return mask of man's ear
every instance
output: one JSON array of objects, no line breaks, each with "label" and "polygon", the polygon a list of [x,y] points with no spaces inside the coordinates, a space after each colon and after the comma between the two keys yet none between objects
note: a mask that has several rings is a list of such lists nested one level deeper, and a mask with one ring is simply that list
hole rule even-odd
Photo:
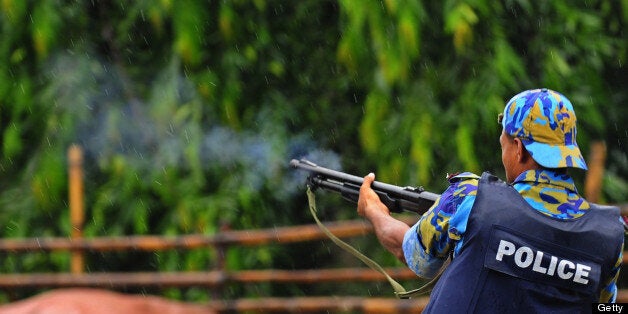
[{"label": "man's ear", "polygon": [[520,163],[524,163],[528,161],[528,158],[532,158],[531,157],[529,153],[520,139],[515,137],[514,140],[516,147],[517,161]]}]

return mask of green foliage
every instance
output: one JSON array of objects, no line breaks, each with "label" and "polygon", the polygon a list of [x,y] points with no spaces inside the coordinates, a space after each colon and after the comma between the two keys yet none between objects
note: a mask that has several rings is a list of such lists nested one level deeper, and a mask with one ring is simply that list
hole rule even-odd
[{"label": "green foliage", "polygon": [[33,47],[39,59],[45,59],[48,55],[56,39],[58,30],[61,22],[60,16],[56,13],[57,9],[54,1],[43,1],[37,3],[33,9],[31,18],[32,20],[32,27],[31,34],[33,43]]},{"label": "green foliage", "polygon": [[[65,236],[71,232],[67,210],[67,148],[75,143],[85,148],[86,236],[141,234],[176,235],[194,233],[214,234],[225,228],[246,229],[310,223],[302,188],[303,178],[287,168],[289,159],[306,156],[325,166],[339,168],[361,175],[374,171],[379,180],[401,185],[421,185],[437,193],[445,186],[444,173],[460,171],[502,173],[498,140],[500,129],[495,120],[507,100],[521,90],[544,86],[563,92],[573,102],[579,117],[579,143],[586,154],[591,141],[605,140],[609,154],[602,196],[609,202],[626,202],[622,197],[628,193],[626,151],[627,86],[625,25],[628,14],[628,2],[602,0],[574,3],[567,1],[417,1],[405,0],[275,1],[86,1],[82,2],[5,0],[0,2],[0,211],[2,237]],[[226,253],[226,264],[229,269],[274,268],[310,268],[345,265],[348,259],[318,243],[292,247],[233,248]],[[108,270],[204,270],[217,264],[216,252],[201,250],[190,252],[163,252],[141,255],[92,256],[88,262]],[[58,254],[48,258],[34,251],[24,257],[11,255],[0,264],[4,272],[67,270],[68,255]],[[255,289],[230,286],[232,296],[271,294],[303,295],[302,287],[265,284]],[[332,197],[319,200],[325,220],[355,218],[353,206]],[[397,263],[371,238],[359,244],[388,265]],[[169,288],[166,295],[197,300],[208,296],[197,289],[183,291]]]}]

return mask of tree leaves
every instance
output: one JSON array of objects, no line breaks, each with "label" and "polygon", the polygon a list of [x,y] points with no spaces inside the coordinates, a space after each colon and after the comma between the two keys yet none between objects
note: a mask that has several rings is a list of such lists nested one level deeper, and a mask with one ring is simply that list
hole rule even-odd
[{"label": "tree leaves", "polygon": [[[590,140],[607,140],[609,153],[606,199],[617,201],[625,193],[627,135],[622,124],[626,119],[626,40],[623,32],[628,6],[612,1],[574,2],[491,1],[334,0],[275,1],[98,1],[74,2],[1,0],[0,5],[0,143],[0,212],[6,224],[2,236],[65,235],[70,229],[66,213],[65,149],[75,142],[85,147],[87,235],[214,233],[222,226],[250,228],[310,223],[299,188],[303,181],[286,168],[289,159],[309,156],[322,165],[361,173],[374,170],[380,180],[402,185],[421,185],[437,193],[445,184],[442,174],[464,170],[501,172],[496,116],[509,98],[525,88],[548,87],[561,91],[573,102],[579,117],[579,143],[585,154]],[[229,251],[227,264],[236,267],[316,267],[320,261],[290,258],[290,252],[260,247],[253,255],[239,250]],[[212,254],[170,252],[146,263],[155,269],[193,268],[212,263]],[[325,199],[335,211],[329,218],[355,217],[351,205],[335,199]],[[55,258],[50,263],[30,258],[29,269],[64,268],[68,258]],[[14,259],[4,264],[7,269],[17,269]]]}]

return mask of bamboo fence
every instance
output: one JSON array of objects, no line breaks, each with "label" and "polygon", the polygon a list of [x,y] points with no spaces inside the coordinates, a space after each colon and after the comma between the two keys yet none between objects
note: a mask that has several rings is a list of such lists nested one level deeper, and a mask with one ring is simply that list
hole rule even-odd
[{"label": "bamboo fence", "polygon": [[[63,251],[71,253],[70,268],[68,272],[54,273],[0,274],[0,289],[94,287],[113,289],[133,287],[204,287],[217,290],[229,283],[249,284],[263,282],[314,284],[328,282],[360,282],[385,281],[384,275],[367,268],[318,269],[308,270],[280,270],[276,269],[231,271],[224,268],[224,260],[216,262],[217,268],[205,271],[183,272],[131,272],[119,273],[111,272],[101,273],[85,272],[84,253],[90,252],[135,251],[158,251],[176,249],[210,248],[219,251],[218,258],[224,258],[224,252],[231,246],[256,246],[274,243],[285,244],[328,239],[326,235],[315,224],[255,230],[223,230],[214,235],[197,234],[174,236],[133,236],[84,238],[82,231],[84,220],[82,154],[80,147],[72,145],[68,152],[69,198],[70,220],[72,227],[70,237],[38,237],[19,239],[0,239],[0,252],[15,254],[30,252],[50,252]],[[243,299],[230,300],[219,298],[207,305],[213,310],[222,313],[259,311],[264,312],[297,311],[302,312],[341,311],[357,311],[365,313],[414,313],[424,308],[428,301],[427,297],[409,300],[399,300],[395,298],[374,298],[366,296],[318,296],[314,297]],[[602,143],[593,143],[584,195],[593,202],[599,199],[604,171],[605,147]],[[332,233],[342,238],[366,235],[373,232],[371,225],[362,220],[326,223]],[[417,278],[408,268],[386,268],[390,276],[398,280],[412,280]],[[628,290],[619,290],[617,302],[628,302]],[[628,216],[628,204],[620,205],[623,216]],[[628,264],[628,254],[624,254],[623,264]],[[409,225],[415,221],[406,221]]]}]

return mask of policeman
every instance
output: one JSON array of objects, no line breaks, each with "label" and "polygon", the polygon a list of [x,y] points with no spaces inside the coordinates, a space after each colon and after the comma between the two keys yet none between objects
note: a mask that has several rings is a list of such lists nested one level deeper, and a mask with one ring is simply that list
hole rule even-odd
[{"label": "policeman", "polygon": [[576,116],[570,101],[558,92],[543,88],[521,92],[511,99],[498,119],[503,129],[499,139],[507,183],[488,173],[477,176],[469,172],[449,177],[450,186],[412,228],[390,216],[389,211],[370,187],[375,177],[372,173],[366,176],[360,191],[358,213],[370,221],[380,242],[418,275],[425,278],[433,278],[447,258],[451,256],[451,262],[432,291],[426,312],[447,313],[537,313],[560,312],[570,313],[591,312],[593,302],[614,302],[617,294],[616,283],[622,258],[624,234],[618,208],[602,206],[587,202],[577,191],[573,180],[567,172],[568,168],[588,169],[576,142]]}]

